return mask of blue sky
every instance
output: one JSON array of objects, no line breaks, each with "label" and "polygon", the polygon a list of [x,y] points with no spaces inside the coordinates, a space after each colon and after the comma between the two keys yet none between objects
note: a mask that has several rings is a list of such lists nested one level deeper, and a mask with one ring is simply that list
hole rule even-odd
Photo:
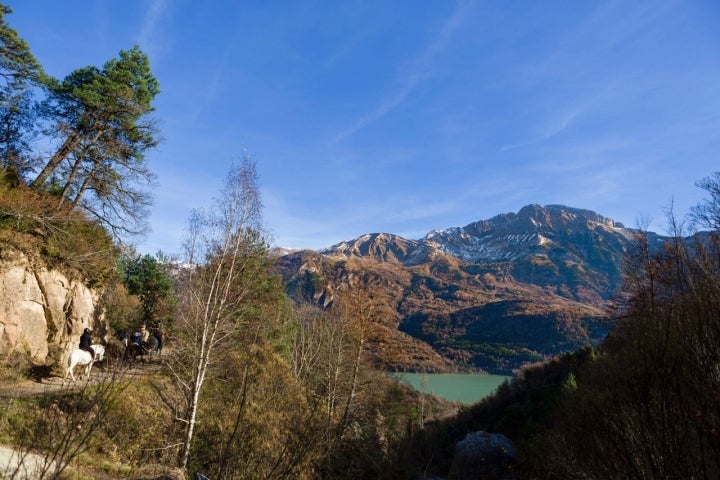
[{"label": "blue sky", "polygon": [[6,1],[15,12],[6,19],[26,40],[47,71],[60,79],[76,68],[101,64],[136,44],[149,54],[152,68],[162,87],[154,107],[164,141],[146,157],[158,180],[150,222],[154,231],[137,244],[142,253],[178,253],[192,208],[206,208],[221,185],[231,161],[246,152],[257,162],[266,224],[277,246],[318,249],[367,233],[386,232],[419,239],[432,229],[460,226],[533,204],[560,204],[589,209],[634,227],[640,218],[651,218],[653,230],[663,231],[665,209],[672,203],[680,216],[705,195],[693,183],[720,168],[720,3],[716,1],[418,1],[354,0],[330,1],[50,0]]}]

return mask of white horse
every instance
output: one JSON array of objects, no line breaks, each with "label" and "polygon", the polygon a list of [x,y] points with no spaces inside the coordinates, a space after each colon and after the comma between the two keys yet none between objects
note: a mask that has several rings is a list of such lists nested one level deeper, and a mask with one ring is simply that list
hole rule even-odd
[{"label": "white horse", "polygon": [[[86,378],[89,378],[90,372],[93,364],[93,360],[90,353],[87,351],[75,348],[70,353],[68,362],[68,366],[65,372],[65,378],[70,375],[73,381],[75,381],[74,370],[77,365],[84,365],[85,369],[84,373]],[[94,344],[90,346],[95,352],[97,361],[102,361],[105,350],[104,345]]]}]

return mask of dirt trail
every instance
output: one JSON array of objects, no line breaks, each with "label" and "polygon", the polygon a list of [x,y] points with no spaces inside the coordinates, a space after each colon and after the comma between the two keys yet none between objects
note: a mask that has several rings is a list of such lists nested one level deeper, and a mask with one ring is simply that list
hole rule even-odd
[{"label": "dirt trail", "polygon": [[124,364],[120,362],[100,362],[92,368],[89,379],[80,378],[79,367],[76,373],[76,379],[74,383],[69,377],[65,379],[61,376],[44,376],[39,378],[24,380],[18,383],[0,384],[0,398],[22,398],[49,394],[63,391],[80,390],[85,386],[105,380],[110,380],[114,375],[122,379],[129,379],[135,376],[149,375],[158,371],[162,368],[162,360],[155,356],[144,363],[139,361],[129,364]]},{"label": "dirt trail", "polygon": [[18,480],[33,480],[39,478],[39,472],[50,469],[55,464],[46,464],[46,459],[42,456],[31,453],[24,453],[16,450],[12,447],[6,446],[0,446],[0,478],[7,478],[11,477]]}]

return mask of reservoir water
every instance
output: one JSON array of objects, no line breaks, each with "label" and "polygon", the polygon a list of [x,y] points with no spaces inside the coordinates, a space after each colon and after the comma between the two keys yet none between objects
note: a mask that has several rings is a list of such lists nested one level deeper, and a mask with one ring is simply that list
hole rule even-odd
[{"label": "reservoir water", "polygon": [[408,384],[419,391],[440,396],[452,401],[456,401],[466,404],[472,404],[493,393],[504,381],[513,378],[509,376],[472,374],[438,374],[416,373],[403,373],[397,372],[391,374],[393,378]]}]

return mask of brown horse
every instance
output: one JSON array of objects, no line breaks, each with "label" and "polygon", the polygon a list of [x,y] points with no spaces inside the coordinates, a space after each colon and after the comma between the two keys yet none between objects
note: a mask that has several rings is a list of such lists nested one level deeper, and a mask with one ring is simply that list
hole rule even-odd
[{"label": "brown horse", "polygon": [[146,348],[140,344],[132,342],[128,344],[125,349],[123,357],[124,361],[136,362],[138,355],[142,362],[145,363],[145,356],[147,352]]},{"label": "brown horse", "polygon": [[162,348],[162,341],[154,335],[149,337],[148,342],[143,342],[139,343],[131,342],[126,346],[123,358],[127,361],[136,362],[138,355],[144,364],[146,355],[154,353],[160,353]]}]

